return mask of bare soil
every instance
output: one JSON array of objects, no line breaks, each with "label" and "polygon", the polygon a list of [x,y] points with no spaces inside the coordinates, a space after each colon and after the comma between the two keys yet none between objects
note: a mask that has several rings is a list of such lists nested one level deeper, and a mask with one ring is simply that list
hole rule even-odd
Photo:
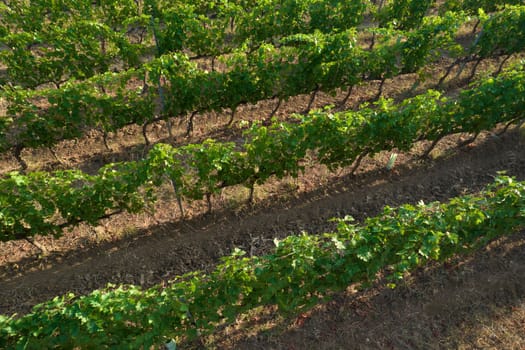
[{"label": "bare soil", "polygon": [[[37,236],[36,240],[43,251],[26,241],[0,243],[0,314],[27,313],[36,304],[68,292],[84,294],[110,283],[131,283],[148,287],[189,271],[211,269],[236,246],[258,256],[272,249],[274,238],[302,232],[321,233],[334,229],[330,218],[351,215],[359,220],[378,213],[384,205],[435,201],[477,191],[492,181],[497,172],[503,170],[521,180],[525,179],[525,142],[516,127],[498,137],[500,128],[484,133],[473,143],[458,149],[458,143],[469,135],[453,135],[440,142],[429,159],[421,160],[420,156],[429,144],[421,141],[410,152],[399,154],[393,171],[384,169],[390,153],[384,152],[366,160],[353,176],[347,168],[333,174],[312,160],[307,172],[298,179],[274,180],[256,189],[256,205],[246,206],[247,190],[239,186],[227,189],[213,200],[213,213],[207,216],[205,202],[185,203],[186,217],[183,221],[169,189],[161,189],[161,199],[152,212],[134,216],[123,214],[104,221],[97,227],[80,226],[58,239]],[[268,307],[240,317],[237,323],[203,340],[208,348],[228,349],[408,349],[412,348],[509,349],[525,349],[525,231],[493,242],[481,252],[440,265],[432,265],[415,272],[403,286],[391,291],[381,284],[364,291],[349,290],[333,295],[333,301],[320,305],[313,310],[296,318],[285,319],[275,314],[275,308]],[[32,170],[42,169],[77,168],[92,173],[108,162],[138,159],[147,152],[139,128],[129,127],[110,137],[111,151],[104,148],[101,134],[94,132],[81,140],[62,142],[55,150],[58,160],[47,150],[25,150],[23,155]],[[175,140],[167,139],[166,123],[157,123],[149,129],[150,139],[178,144],[197,142],[209,137],[225,140],[238,140],[242,138],[240,123],[229,129],[223,127],[229,117],[227,112],[199,116],[194,134],[184,139],[186,125],[182,123],[174,128]],[[253,106],[243,106],[237,112],[237,120],[254,120],[269,115],[276,101],[265,101]],[[415,81],[415,75],[405,75],[386,83],[385,96],[402,99]],[[298,96],[287,101],[276,116],[284,121],[290,113],[304,111],[310,96]],[[351,109],[375,95],[378,82],[372,82],[359,88],[347,105]],[[346,92],[340,91],[336,97],[320,94],[315,108],[341,100]],[[19,168],[16,160],[4,154],[0,164],[2,173]],[[447,66],[445,61],[429,69],[429,75],[437,76]],[[450,95],[466,83],[461,80],[456,80],[447,87]],[[424,91],[433,84],[431,79],[416,88],[413,93]],[[480,70],[494,68],[498,61],[485,61]]]}]

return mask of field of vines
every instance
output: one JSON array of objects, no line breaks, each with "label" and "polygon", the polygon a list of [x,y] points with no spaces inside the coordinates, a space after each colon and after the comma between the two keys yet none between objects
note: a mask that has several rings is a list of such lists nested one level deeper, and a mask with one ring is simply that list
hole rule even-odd
[{"label": "field of vines", "polygon": [[[292,319],[301,327],[310,313],[352,287],[362,294],[375,289],[410,289],[406,282],[430,266],[443,270],[493,244],[512,238],[523,254],[525,219],[525,1],[518,0],[223,0],[219,1],[111,0],[105,1],[20,0],[0,2],[0,300],[0,349],[101,349],[256,348],[253,343],[225,339],[239,320],[274,310],[274,318]],[[517,331],[525,325],[524,281],[512,288],[513,325],[496,348],[521,348],[525,337]],[[308,342],[266,344],[266,348],[337,348],[325,335]],[[427,342],[411,344],[378,338],[372,348],[421,348]],[[142,256],[140,266],[116,262],[115,250]],[[191,239],[208,254],[179,253]],[[100,278],[77,287],[81,265],[86,276],[101,273]],[[454,340],[431,331],[444,347],[463,347]],[[525,261],[507,259],[514,269],[519,276]],[[168,267],[185,260],[182,270]],[[114,232],[102,240],[100,232]]]}]

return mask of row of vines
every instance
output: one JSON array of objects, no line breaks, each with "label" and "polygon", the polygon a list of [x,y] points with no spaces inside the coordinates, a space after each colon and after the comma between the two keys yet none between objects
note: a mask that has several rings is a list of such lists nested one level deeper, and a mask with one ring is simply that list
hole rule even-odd
[{"label": "row of vines", "polygon": [[[348,97],[353,87],[366,80],[380,79],[383,85],[385,80],[403,73],[417,72],[430,62],[439,58],[445,49],[458,58],[454,64],[472,60],[479,62],[484,58],[502,55],[507,57],[522,50],[525,43],[525,6],[508,8],[494,15],[482,17],[483,30],[474,45],[465,52],[455,41],[455,35],[465,16],[450,12],[442,16],[427,17],[417,29],[407,32],[391,29],[377,31],[377,44],[370,50],[359,47],[356,30],[352,29],[335,34],[299,34],[281,39],[279,45],[263,44],[254,52],[237,51],[225,59],[228,68],[224,71],[209,71],[201,69],[184,54],[166,54],[137,68],[117,73],[104,73],[81,82],[69,82],[57,89],[53,88],[30,90],[17,87],[5,87],[2,95],[7,105],[7,114],[0,119],[0,147],[2,151],[13,150],[19,159],[21,150],[26,147],[51,147],[61,140],[81,137],[94,128],[100,129],[107,133],[131,124],[143,125],[147,144],[146,126],[151,122],[191,114],[188,131],[193,127],[193,116],[200,112],[231,110],[231,121],[239,105],[274,98],[278,99],[276,108],[289,97],[312,92],[312,101],[318,91],[333,93],[340,88],[349,90]],[[160,81],[165,82],[157,90]]]},{"label": "row of vines", "polygon": [[[444,136],[459,133],[477,134],[504,122],[507,128],[525,117],[525,64],[521,62],[503,70],[504,63],[525,48],[525,8],[523,1],[451,0],[437,3],[433,0],[286,0],[167,1],[163,0],[36,0],[0,2],[0,62],[7,70],[0,79],[2,104],[7,110],[0,117],[0,153],[12,151],[22,167],[0,178],[0,242],[49,235],[57,237],[80,224],[96,225],[102,220],[122,212],[140,213],[156,204],[159,188],[172,190],[183,216],[186,202],[205,199],[210,211],[214,197],[227,187],[241,185],[251,190],[273,178],[300,177],[306,170],[305,159],[310,158],[332,170],[349,166],[354,173],[364,157],[383,151],[406,151],[422,140],[430,141],[426,156]],[[321,235],[293,235],[278,242],[270,255],[247,258],[244,251],[236,250],[209,273],[195,272],[177,278],[162,287],[110,286],[81,297],[70,294],[39,305],[25,316],[0,316],[0,348],[144,348],[201,336],[259,306],[277,305],[282,313],[303,311],[353,282],[365,286],[383,272],[392,286],[409,271],[431,260],[441,261],[480,246],[489,240],[525,227],[525,183],[501,175],[480,194],[453,198],[450,202],[386,207],[382,213],[356,226],[350,218],[339,219],[337,231]],[[20,152],[25,148],[52,147],[64,140],[80,138],[90,131],[115,132],[128,125],[141,125],[147,145],[147,126],[156,121],[189,116],[188,133],[192,130],[194,117],[205,112],[230,110],[232,123],[238,106],[276,98],[275,111],[249,126],[238,143],[212,140],[175,147],[160,143],[152,146],[142,160],[106,164],[93,176],[79,170],[28,171]],[[503,58],[499,69],[492,75],[484,74],[452,98],[434,89],[399,102],[381,97],[384,81],[405,73],[418,73],[446,54],[453,61],[437,84],[439,89],[454,69],[472,62],[471,80],[483,58]],[[356,110],[343,110],[355,86],[374,80],[381,81],[376,97]],[[301,94],[312,94],[306,113],[292,115],[287,122],[272,118],[282,101]],[[347,94],[338,107],[309,111],[319,91],[333,94],[346,88]],[[473,41],[464,48],[457,39],[466,22],[473,25]],[[201,59],[210,60],[212,69],[203,69]]]},{"label": "row of vines", "polygon": [[209,203],[211,196],[227,186],[244,185],[252,189],[254,185],[263,183],[271,177],[298,176],[303,169],[301,164],[307,153],[315,154],[318,162],[332,169],[353,164],[355,169],[364,156],[387,150],[408,150],[419,140],[433,141],[432,147],[444,136],[460,132],[477,134],[484,130],[489,130],[499,123],[511,123],[523,118],[525,102],[525,71],[521,65],[498,76],[483,79],[454,99],[448,99],[437,91],[432,90],[397,104],[390,100],[380,99],[375,105],[348,112],[315,111],[305,116],[297,115],[299,122],[275,122],[269,126],[254,124],[246,131],[244,145],[208,140],[200,144],[193,144],[176,148],[166,144],[156,144],[144,160],[110,164],[102,167],[96,175],[89,175],[77,170],[49,172],[13,173],[0,181],[0,240],[9,240],[47,234],[60,235],[64,227],[84,222],[95,224],[110,213],[125,211],[136,213],[155,198],[155,188],[168,181],[172,186],[178,198],[193,200],[207,198]]},{"label": "row of vines", "polygon": [[342,290],[352,283],[366,284],[376,280],[377,272],[384,271],[392,286],[409,271],[432,260],[442,261],[458,253],[464,253],[495,238],[525,227],[525,183],[515,181],[511,178],[501,176],[480,194],[455,198],[444,204],[436,203],[401,206],[397,208],[386,207],[380,216],[367,219],[363,225],[354,225],[350,218],[340,220],[336,232],[319,235],[293,235],[281,241],[276,241],[276,247],[270,255],[246,257],[244,251],[236,250],[209,274],[194,272],[171,281],[164,287],[158,286],[144,290],[135,286],[112,286],[81,297],[66,295],[35,307],[32,313],[18,318],[0,316],[0,347],[30,349],[75,348],[148,349],[155,345],[201,336],[213,331],[218,325],[234,321],[238,315],[260,306],[277,304],[282,313],[297,313],[310,307],[329,296],[329,292]]}]

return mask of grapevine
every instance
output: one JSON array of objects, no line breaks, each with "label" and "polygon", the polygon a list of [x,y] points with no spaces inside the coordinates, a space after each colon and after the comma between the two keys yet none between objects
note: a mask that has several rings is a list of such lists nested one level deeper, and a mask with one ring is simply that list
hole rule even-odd
[{"label": "grapevine", "polygon": [[410,271],[430,261],[444,261],[455,254],[469,252],[497,237],[514,232],[525,226],[525,183],[500,175],[495,181],[479,194],[453,198],[447,203],[404,205],[398,208],[385,207],[380,215],[368,219],[361,225],[354,224],[351,218],[339,219],[336,232],[319,235],[293,235],[277,242],[273,252],[265,256],[246,257],[244,251],[237,249],[208,274],[197,272],[187,274],[161,286],[145,289],[135,286],[111,286],[80,297],[70,294],[36,306],[31,313],[19,318],[0,316],[0,347],[5,348],[23,347],[28,348],[148,348],[165,343],[170,339],[192,338],[213,332],[218,325],[233,322],[237,316],[259,306],[278,305],[280,312],[288,315],[306,310],[326,298],[329,292],[342,290],[352,283],[358,283],[364,286],[377,278],[378,272],[383,271],[392,286]]},{"label": "grapevine", "polygon": [[[238,105],[277,97],[281,100],[300,94],[318,90],[331,92],[340,87],[348,87],[358,84],[364,76],[368,79],[386,79],[401,73],[418,71],[429,60],[437,57],[438,50],[456,47],[452,36],[462,17],[450,14],[443,17],[431,18],[417,30],[412,32],[386,31],[381,35],[380,44],[370,51],[363,50],[356,44],[356,32],[352,29],[341,33],[328,35],[317,32],[311,35],[304,34],[283,38],[279,49],[270,44],[265,44],[250,54],[240,51],[230,56],[227,62],[229,69],[223,72],[202,70],[185,55],[176,53],[163,55],[135,70],[97,75],[82,82],[67,82],[59,89],[29,90],[5,87],[3,94],[8,104],[0,140],[0,147],[4,150],[23,147],[51,146],[60,140],[77,137],[93,128],[100,128],[107,132],[115,131],[128,124],[149,122],[160,119],[155,102],[158,98],[158,89],[129,89],[128,84],[145,81],[147,86],[157,86],[161,75],[167,82],[163,88],[165,107],[163,117],[178,116],[196,112],[217,111],[228,108],[234,111]],[[43,100],[48,102],[49,106],[44,108],[37,105]],[[422,39],[426,45],[420,45]]]},{"label": "grapevine", "polygon": [[301,164],[307,152],[315,152],[318,162],[333,169],[358,163],[364,157],[381,151],[408,150],[416,141],[424,139],[437,143],[444,136],[455,133],[476,133],[493,128],[499,123],[514,122],[523,116],[525,101],[525,75],[522,66],[494,78],[487,78],[472,87],[461,92],[457,99],[449,100],[436,91],[430,91],[395,105],[392,100],[381,99],[373,106],[364,107],[358,111],[335,113],[328,111],[316,111],[306,116],[297,116],[301,123],[274,123],[268,127],[255,123],[245,134],[245,141],[240,150],[234,144],[208,140],[201,144],[182,146],[177,148],[164,144],[156,144],[146,158],[140,161],[111,164],[102,167],[96,175],[88,175],[79,171],[33,172],[26,175],[15,173],[0,181],[0,241],[19,239],[39,234],[60,236],[63,228],[85,222],[93,224],[109,213],[118,211],[139,212],[155,200],[155,188],[167,179],[171,181],[178,197],[193,200],[211,196],[225,186],[242,185],[252,188],[254,184],[262,184],[272,177],[297,176],[304,169]]}]

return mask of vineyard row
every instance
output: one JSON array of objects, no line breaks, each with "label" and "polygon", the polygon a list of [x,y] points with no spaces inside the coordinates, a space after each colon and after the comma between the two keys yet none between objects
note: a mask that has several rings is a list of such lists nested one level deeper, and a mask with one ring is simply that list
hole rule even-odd
[{"label": "vineyard row", "polygon": [[359,47],[356,43],[356,32],[352,30],[337,34],[296,35],[282,39],[282,46],[278,48],[271,44],[262,45],[257,51],[247,54],[241,51],[229,56],[227,72],[201,70],[183,54],[165,55],[145,65],[141,69],[100,75],[80,83],[66,83],[62,88],[33,91],[16,88],[5,88],[3,95],[7,103],[7,115],[0,119],[0,150],[14,149],[19,155],[22,148],[29,147],[53,146],[61,140],[81,137],[88,130],[99,128],[107,132],[115,131],[128,124],[148,125],[151,121],[201,112],[230,109],[233,116],[238,105],[274,98],[281,100],[300,94],[313,92],[312,97],[319,91],[333,92],[338,88],[351,88],[366,79],[387,79],[402,73],[415,72],[440,55],[443,49],[466,60],[475,57],[479,60],[494,55],[509,55],[522,51],[525,44],[525,6],[509,8],[483,20],[483,29],[474,46],[461,56],[461,50],[454,38],[457,28],[465,17],[448,12],[444,17],[427,17],[418,30],[408,32],[385,30],[378,33],[377,44],[370,50]]},{"label": "vineyard row", "polygon": [[386,207],[380,215],[368,219],[361,225],[353,224],[351,218],[340,219],[336,232],[319,235],[294,235],[277,242],[271,255],[246,257],[246,252],[237,249],[208,274],[197,272],[187,274],[163,285],[144,290],[136,286],[111,286],[80,297],[69,294],[36,306],[29,314],[19,318],[0,316],[0,347],[29,349],[76,348],[149,349],[153,346],[209,334],[219,326],[233,322],[239,315],[260,306],[277,305],[284,315],[297,314],[328,298],[331,292],[343,290],[353,283],[366,287],[382,272],[392,287],[411,270],[430,261],[443,261],[459,253],[466,253],[500,236],[508,235],[525,226],[525,183],[499,175],[495,181],[479,194],[454,198],[447,203],[434,202],[429,204],[405,205],[398,208]]},{"label": "vineyard row", "polygon": [[82,79],[111,70],[134,67],[138,68],[145,57],[152,54],[152,45],[156,46],[154,55],[188,52],[197,56],[215,56],[227,53],[247,42],[253,45],[274,40],[280,37],[297,33],[311,33],[318,29],[324,32],[341,31],[354,27],[361,22],[368,2],[360,0],[346,1],[320,1],[312,0],[290,1],[256,1],[244,4],[230,1],[212,2],[205,1],[195,2],[145,0],[142,4],[135,1],[105,1],[94,6],[91,1],[85,0],[64,3],[44,0],[29,3],[21,2],[0,6],[2,40],[7,50],[2,51],[0,58],[8,68],[7,82],[32,88],[52,82],[58,87],[70,78]]},{"label": "vineyard row", "polygon": [[[286,1],[208,1],[192,2],[147,0],[142,2],[131,0],[116,0],[93,3],[89,0],[67,1],[40,0],[28,2],[13,2],[0,4],[0,34],[4,49],[0,54],[0,59],[7,67],[7,82],[29,88],[51,83],[58,87],[69,79],[84,79],[107,71],[140,67],[145,57],[152,54],[152,44],[156,46],[154,56],[172,53],[190,52],[195,57],[216,57],[233,51],[244,44],[248,44],[252,50],[263,43],[274,43],[283,37],[299,33],[311,33],[318,31],[325,33],[338,32],[357,27],[367,14],[382,28],[391,27],[397,29],[408,30],[417,28],[434,4],[434,0],[393,0],[377,5],[370,1],[355,0],[349,1],[290,0]],[[447,1],[439,10],[464,11],[470,15],[477,15],[478,7],[492,13],[505,4],[521,4],[520,0],[506,1],[476,1]]]},{"label": "vineyard row", "polygon": [[46,172],[33,172],[26,175],[14,172],[0,182],[0,240],[4,241],[40,235],[60,235],[63,228],[84,222],[95,225],[100,219],[119,211],[137,213],[155,200],[155,188],[166,182],[172,186],[182,211],[182,199],[191,200],[207,199],[210,209],[212,196],[226,186],[243,185],[251,189],[273,176],[280,178],[287,176],[297,177],[305,170],[302,164],[307,153],[314,155],[319,163],[333,169],[354,164],[354,171],[365,156],[388,150],[408,150],[419,140],[433,141],[432,147],[444,136],[456,133],[473,133],[475,138],[482,130],[490,130],[503,121],[509,125],[524,117],[525,103],[525,71],[521,65],[494,78],[485,78],[476,85],[461,92],[457,98],[451,100],[432,90],[395,105],[392,100],[380,99],[376,104],[354,111],[335,113],[328,111],[315,111],[306,116],[297,116],[299,123],[274,122],[269,128],[256,123],[246,131],[244,145],[208,140],[200,144],[192,144],[177,148],[164,144],[155,145],[144,160],[105,165],[96,175],[89,175],[77,170]]}]

